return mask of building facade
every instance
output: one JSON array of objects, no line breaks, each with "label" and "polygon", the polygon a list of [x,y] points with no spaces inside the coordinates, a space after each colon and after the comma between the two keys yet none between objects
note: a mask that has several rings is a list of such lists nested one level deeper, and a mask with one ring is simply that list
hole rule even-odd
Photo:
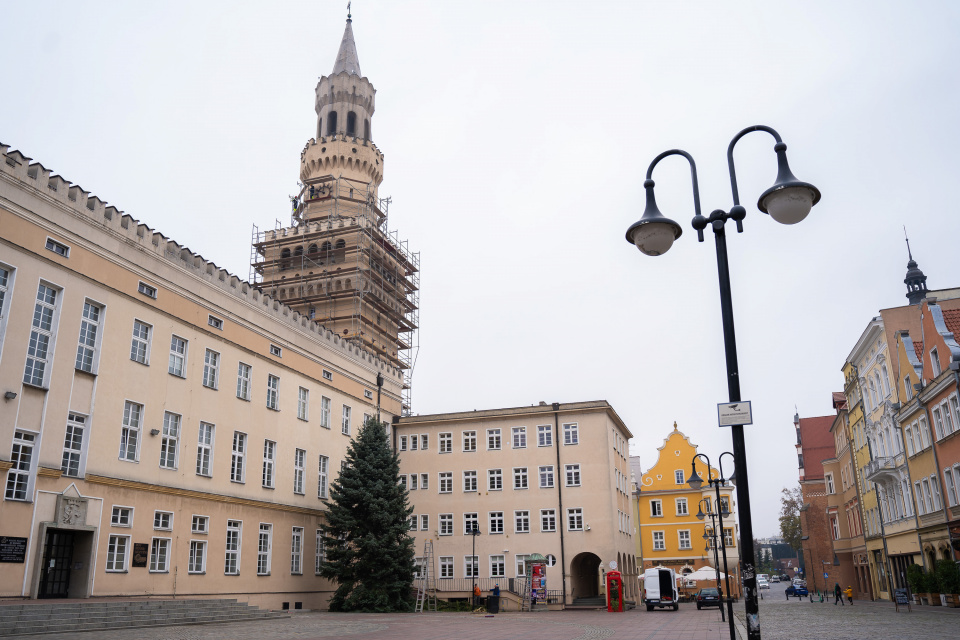
[{"label": "building facade", "polygon": [[[382,174],[382,160],[364,124],[363,144],[337,125],[307,144],[300,173],[309,186],[341,184],[296,206],[297,226],[279,230],[280,239],[266,251],[312,245],[330,242],[331,269],[356,291],[362,281],[360,336],[343,322],[336,281],[300,277],[301,271],[255,261],[263,276],[259,283],[246,282],[5,145],[0,145],[0,372],[0,470],[5,484],[0,513],[4,576],[0,597],[175,596],[179,597],[232,596],[269,608],[323,608],[334,586],[316,576],[323,552],[318,536],[332,474],[337,473],[349,443],[366,416],[379,415],[388,422],[401,413],[408,372],[398,354],[410,327],[413,260],[387,231],[376,198],[364,200],[365,214],[347,215],[337,202],[352,201],[347,181],[375,192]],[[318,84],[318,113],[323,117],[350,104],[368,122],[373,113],[372,88],[351,65],[352,32],[349,21],[334,72]],[[334,290],[324,311],[310,311],[313,300],[294,296],[277,284],[290,274]],[[368,251],[359,259],[356,239],[364,233]],[[393,294],[377,283],[389,276]]]},{"label": "building facade", "polygon": [[631,433],[608,402],[598,401],[402,417],[395,420],[393,438],[400,455],[402,480],[406,485],[414,511],[410,525],[420,563],[427,562],[426,542],[434,548],[430,574],[436,576],[441,598],[468,594],[475,582],[485,592],[498,583],[504,592],[517,589],[515,579],[523,577],[532,554],[547,557],[547,588],[556,600],[571,604],[577,599],[594,597],[603,592],[603,573],[615,566],[622,572],[627,598],[637,598],[637,571],[630,506],[628,450]]},{"label": "building facade", "polygon": [[[702,459],[697,459],[697,473],[705,480],[700,489],[694,490],[687,484],[691,474],[691,465],[699,449],[677,427],[675,422],[673,431],[667,436],[660,448],[657,462],[639,477],[636,499],[640,537],[642,548],[642,569],[663,566],[675,569],[678,574],[690,573],[706,565],[724,570],[721,544],[725,548],[731,588],[735,593],[739,593],[739,565],[738,528],[736,517],[735,486],[730,482],[720,488],[722,507],[730,515],[724,516],[722,525],[708,514],[717,515],[716,490],[707,483],[707,478],[719,479],[719,471],[712,467],[708,470]],[[699,512],[706,514],[702,521],[697,516]]]}]

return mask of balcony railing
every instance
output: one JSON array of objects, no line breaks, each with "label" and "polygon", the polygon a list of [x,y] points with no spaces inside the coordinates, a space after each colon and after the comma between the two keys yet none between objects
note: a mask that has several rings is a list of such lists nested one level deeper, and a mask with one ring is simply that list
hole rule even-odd
[{"label": "balcony railing", "polygon": [[878,457],[868,462],[864,469],[864,475],[868,481],[878,482],[883,476],[894,475],[897,464],[894,458],[890,457]]}]

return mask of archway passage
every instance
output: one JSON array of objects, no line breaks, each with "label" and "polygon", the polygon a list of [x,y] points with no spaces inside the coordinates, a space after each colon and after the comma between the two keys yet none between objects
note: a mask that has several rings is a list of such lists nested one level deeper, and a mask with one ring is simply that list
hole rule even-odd
[{"label": "archway passage", "polygon": [[598,571],[602,560],[595,554],[588,552],[583,552],[574,557],[571,562],[571,595],[573,599],[596,597],[599,593],[598,588]]}]

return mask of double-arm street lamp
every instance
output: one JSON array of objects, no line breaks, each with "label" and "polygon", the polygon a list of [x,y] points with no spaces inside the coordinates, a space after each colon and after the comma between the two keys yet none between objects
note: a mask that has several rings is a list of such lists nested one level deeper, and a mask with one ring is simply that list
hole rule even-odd
[{"label": "double-arm street lamp", "polygon": [[[700,490],[704,482],[696,470],[696,458],[703,458],[707,465],[707,480],[710,486],[715,488],[716,494],[716,515],[718,522],[714,529],[715,536],[719,530],[724,567],[726,592],[727,615],[730,627],[730,638],[736,637],[733,618],[732,601],[732,594],[730,590],[729,573],[723,525],[723,518],[730,515],[729,509],[721,499],[720,487],[726,484],[731,478],[723,479],[722,458],[724,454],[733,457],[731,453],[725,452],[720,454],[718,461],[719,465],[718,477],[714,479],[709,458],[704,454],[696,454],[691,462],[692,470],[688,483],[693,490]],[[706,516],[699,506],[697,518],[702,521]],[[714,515],[708,506],[708,511],[712,519]]]},{"label": "double-arm street lamp", "polygon": [[[709,225],[714,231],[718,268],[729,402],[738,404],[741,400],[731,292],[725,235],[725,222],[733,219],[740,233],[747,210],[740,203],[733,158],[734,145],[744,136],[754,131],[765,131],[774,137],[778,168],[777,182],[760,196],[757,208],[782,224],[794,224],[803,220],[820,198],[820,191],[811,184],[800,181],[790,171],[785,154],[786,146],[777,132],[770,127],[759,125],[744,129],[735,136],[728,146],[727,157],[734,205],[729,211],[715,210],[706,218],[701,213],[696,164],[688,152],[676,149],[663,152],[652,161],[647,171],[644,186],[646,193],[646,206],[642,217],[627,230],[626,239],[646,255],[657,256],[665,253],[682,233],[680,225],[662,214],[658,209],[654,195],[653,169],[663,159],[672,155],[681,155],[689,162],[691,169],[695,214],[691,224],[697,232],[699,241],[703,242],[703,231]],[[737,469],[738,499],[742,539],[741,560],[748,636],[749,640],[760,640],[760,632],[752,528],[746,455],[742,424],[731,426],[735,464]]]},{"label": "double-arm street lamp", "polygon": [[[722,593],[718,555],[716,514],[710,509],[710,501],[707,497],[699,501],[697,518],[702,521],[708,514],[711,518],[712,532],[707,534],[706,524],[703,538],[706,542],[712,538],[714,542],[713,547],[714,563],[716,575],[716,582],[718,590]],[[721,597],[720,609],[722,621],[726,621],[723,605],[723,600]],[[710,545],[705,543],[705,551],[709,553]],[[725,561],[724,566],[724,574],[728,572],[727,566]],[[706,513],[702,508],[706,502]],[[727,581],[727,586],[729,590],[729,581]],[[730,632],[735,632],[732,628]]]}]

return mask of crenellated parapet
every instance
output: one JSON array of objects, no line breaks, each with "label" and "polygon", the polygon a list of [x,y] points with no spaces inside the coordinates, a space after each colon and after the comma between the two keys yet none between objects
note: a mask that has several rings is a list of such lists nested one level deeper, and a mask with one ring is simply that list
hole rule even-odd
[{"label": "crenellated parapet", "polygon": [[395,384],[404,385],[404,375],[402,371],[371,352],[340,336],[269,295],[259,291],[257,287],[242,279],[104,201],[99,197],[70,182],[5,144],[0,143],[0,179],[18,183],[25,189],[89,224],[94,225],[179,269],[240,300],[262,313],[292,328],[315,344],[334,350],[349,358],[395,379]]},{"label": "crenellated parapet", "polygon": [[347,136],[343,134],[338,134],[309,140],[302,151],[301,158],[300,180],[305,184],[325,176],[343,177],[369,184],[376,199],[378,188],[383,179],[383,170],[384,156],[372,141]]}]

